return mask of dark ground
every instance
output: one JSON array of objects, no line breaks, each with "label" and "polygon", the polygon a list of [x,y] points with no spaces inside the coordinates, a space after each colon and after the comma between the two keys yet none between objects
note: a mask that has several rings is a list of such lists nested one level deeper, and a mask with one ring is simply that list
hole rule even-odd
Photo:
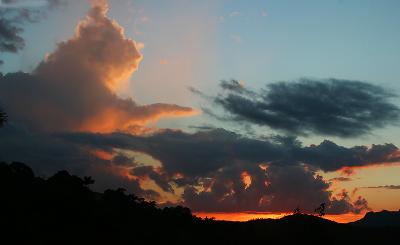
[{"label": "dark ground", "polygon": [[369,213],[362,221],[349,224],[340,224],[311,215],[298,214],[287,216],[278,220],[256,220],[245,222],[235,222],[204,220],[193,216],[187,207],[158,208],[154,202],[148,202],[133,195],[125,194],[123,189],[107,190],[103,193],[92,192],[88,186],[93,183],[93,179],[86,177],[82,179],[65,171],[61,171],[47,179],[36,177],[29,167],[21,163],[0,163],[0,244],[74,244],[229,244],[399,244],[400,224],[400,212]]}]

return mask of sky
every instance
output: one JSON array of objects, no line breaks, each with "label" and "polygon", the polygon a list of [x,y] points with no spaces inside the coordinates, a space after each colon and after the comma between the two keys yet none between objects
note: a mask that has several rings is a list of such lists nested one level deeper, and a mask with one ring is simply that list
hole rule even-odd
[{"label": "sky", "polygon": [[0,7],[0,72],[0,106],[10,115],[8,124],[0,130],[0,161],[24,161],[45,177],[63,168],[80,175],[92,175],[97,180],[94,189],[122,186],[132,192],[165,205],[183,204],[202,216],[240,220],[268,215],[275,217],[292,211],[298,206],[305,212],[310,212],[322,202],[328,203],[329,218],[341,221],[353,220],[368,211],[396,210],[400,209],[399,149],[400,86],[397,82],[400,77],[398,66],[400,60],[399,1],[330,1],[206,0],[202,1],[102,0],[85,1],[71,0],[2,0]]}]

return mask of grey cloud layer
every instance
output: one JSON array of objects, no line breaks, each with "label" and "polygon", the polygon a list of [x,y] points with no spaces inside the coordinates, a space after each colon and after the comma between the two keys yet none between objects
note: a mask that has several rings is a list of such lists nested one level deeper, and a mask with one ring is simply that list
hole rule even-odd
[{"label": "grey cloud layer", "polygon": [[[121,186],[142,196],[156,200],[161,196],[157,192],[141,189],[139,180],[120,175],[117,170],[126,169],[130,176],[141,179],[146,178],[153,180],[164,192],[174,193],[174,185],[183,188],[182,203],[197,211],[256,211],[287,212],[298,206],[305,212],[312,212],[314,208],[323,202],[327,203],[329,213],[359,212],[360,208],[346,196],[334,196],[329,190],[330,184],[315,172],[316,168],[302,163],[302,160],[296,160],[297,152],[306,149],[290,140],[285,141],[253,140],[221,129],[191,134],[173,131],[167,131],[148,136],[136,136],[118,133],[108,134],[72,133],[53,135],[29,132],[10,124],[0,130],[0,161],[20,161],[29,163],[39,173],[49,175],[58,169],[66,169],[80,175],[91,175],[98,181],[95,185],[97,189],[117,186]],[[113,153],[116,149],[131,150],[148,154],[161,161],[163,166],[157,168],[141,165],[133,158],[127,156],[119,151],[115,157],[109,160],[100,158],[92,153],[98,150]],[[247,186],[241,178],[244,171],[251,177],[251,184]],[[260,163],[265,163],[266,168],[260,168]]]},{"label": "grey cloud layer", "polygon": [[[155,172],[152,167],[140,168],[131,174],[150,177],[162,188],[168,192],[171,183],[184,188],[183,203],[197,211],[246,211],[250,210],[263,211],[290,211],[299,204],[304,210],[311,211],[320,203],[324,202],[328,203],[330,213],[358,212],[368,207],[365,199],[360,198],[353,203],[345,192],[339,197],[333,196],[329,189],[330,184],[317,174],[316,170],[335,171],[347,166],[365,166],[382,162],[394,162],[399,160],[397,156],[398,150],[393,144],[375,145],[371,147],[359,146],[348,148],[337,145],[329,141],[325,141],[320,144],[305,147],[293,137],[276,137],[269,139],[252,139],[221,129],[215,129],[190,134],[179,131],[166,130],[149,136],[134,136],[120,133],[106,134],[64,134],[58,136],[64,139],[78,144],[87,145],[111,152],[116,148],[131,150],[148,154],[162,162],[163,173]],[[244,171],[251,177],[251,184],[248,188],[240,177]],[[181,178],[172,178],[177,174],[182,174]],[[266,164],[266,169],[261,168],[259,164]]]},{"label": "grey cloud layer", "polygon": [[201,131],[191,134],[180,131],[167,130],[148,136],[134,136],[120,133],[108,134],[68,134],[62,137],[79,143],[88,144],[110,151],[112,147],[140,151],[151,155],[162,162],[166,171],[171,173],[180,172],[188,176],[206,175],[228,164],[232,164],[236,161],[259,163],[273,163],[278,165],[287,166],[296,163],[304,163],[324,171],[335,171],[345,167],[367,166],[371,164],[396,162],[400,160],[399,149],[393,144],[374,145],[370,147],[364,146],[358,146],[347,148],[326,140],[318,145],[304,146],[294,138],[288,137],[277,137],[269,139],[258,139],[248,138],[223,129]]},{"label": "grey cloud layer", "polygon": [[122,161],[125,166],[135,166],[135,161],[125,156],[120,156],[110,160],[101,159],[92,152],[96,149],[89,146],[85,147],[61,139],[52,135],[28,131],[21,127],[14,125],[14,123],[10,123],[0,129],[0,162],[11,162],[16,161],[29,164],[39,175],[50,176],[56,172],[64,169],[80,176],[93,176],[96,180],[94,187],[98,190],[102,191],[108,188],[118,188],[122,187],[141,196],[156,200],[160,197],[157,192],[149,190],[143,190],[140,186],[139,181],[131,179],[125,178],[113,170],[121,166]]},{"label": "grey cloud layer", "polygon": [[265,126],[295,135],[305,135],[310,134],[327,135],[343,137],[353,137],[370,133],[373,129],[397,123],[400,115],[400,108],[389,100],[397,96],[386,91],[381,87],[364,82],[347,80],[333,79],[320,80],[310,79],[303,79],[292,82],[280,82],[269,84],[259,91],[251,91],[235,80],[221,82],[222,93],[214,98],[214,102],[222,107],[233,116],[234,120]]}]

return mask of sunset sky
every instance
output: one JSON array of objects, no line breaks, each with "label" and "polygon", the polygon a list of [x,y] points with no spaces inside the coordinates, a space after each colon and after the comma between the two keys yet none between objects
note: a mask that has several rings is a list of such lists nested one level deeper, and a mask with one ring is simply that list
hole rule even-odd
[{"label": "sunset sky", "polygon": [[299,207],[302,212],[310,213],[323,202],[327,203],[327,218],[342,222],[360,218],[366,211],[400,210],[400,100],[400,25],[400,1],[338,0],[326,1],[242,0],[108,0],[0,0],[0,106],[8,115],[9,121],[0,131],[0,161],[20,161],[28,164],[41,176],[49,176],[62,168],[81,176],[89,175],[95,178],[94,190],[122,187],[131,192],[164,205],[185,205],[202,217],[235,220],[281,216]]}]

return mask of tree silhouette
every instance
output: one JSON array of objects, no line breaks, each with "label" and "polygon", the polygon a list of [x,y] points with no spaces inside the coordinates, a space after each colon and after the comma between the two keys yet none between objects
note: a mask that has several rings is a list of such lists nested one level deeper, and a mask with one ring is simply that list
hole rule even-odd
[{"label": "tree silhouette", "polygon": [[321,203],[320,206],[315,209],[314,212],[317,213],[318,216],[321,217],[325,215],[325,211],[326,205],[325,203]]},{"label": "tree silhouette", "polygon": [[[390,244],[398,238],[398,226],[391,229],[370,229],[344,224],[340,224],[310,215],[287,216],[279,220],[267,219],[262,219],[245,222],[234,222],[218,221],[211,218],[201,219],[193,216],[190,209],[182,206],[159,208],[155,202],[150,202],[133,194],[126,194],[127,190],[122,188],[100,192],[93,191],[88,187],[94,180],[90,177],[81,178],[66,171],[59,171],[49,178],[37,177],[30,167],[22,163],[16,162],[9,164],[0,161],[0,224],[1,230],[0,241],[4,244],[39,244],[43,245],[94,244],[183,244],[206,244],[210,243],[227,244],[264,244],[267,237],[270,244],[320,244],[323,240],[331,244],[343,244],[343,239],[365,244],[375,244],[379,243]],[[320,214],[325,214],[325,202],[315,210]],[[299,206],[294,213],[300,214]]]},{"label": "tree silhouette", "polygon": [[294,208],[293,215],[301,214],[300,208],[298,205],[295,210]]}]

